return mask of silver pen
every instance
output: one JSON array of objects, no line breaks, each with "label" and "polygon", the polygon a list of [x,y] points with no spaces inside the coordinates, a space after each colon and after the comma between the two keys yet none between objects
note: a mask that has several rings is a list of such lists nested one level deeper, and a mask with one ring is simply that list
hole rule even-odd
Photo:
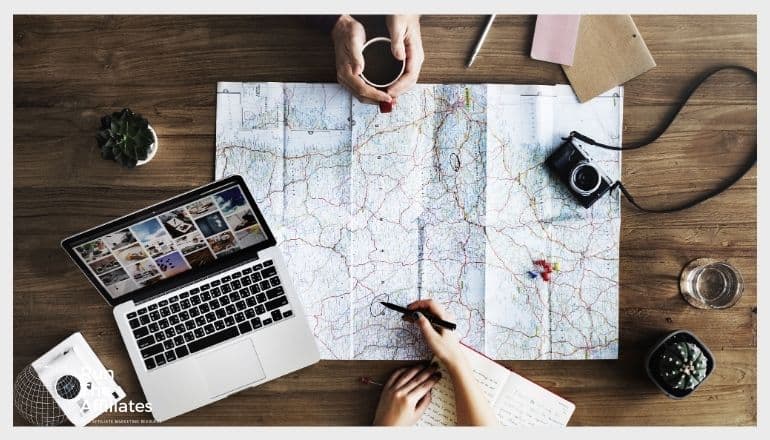
[{"label": "silver pen", "polygon": [[496,14],[492,14],[489,18],[487,22],[486,26],[477,43],[470,58],[467,63],[465,68],[469,68],[473,63],[487,35],[496,16]]}]

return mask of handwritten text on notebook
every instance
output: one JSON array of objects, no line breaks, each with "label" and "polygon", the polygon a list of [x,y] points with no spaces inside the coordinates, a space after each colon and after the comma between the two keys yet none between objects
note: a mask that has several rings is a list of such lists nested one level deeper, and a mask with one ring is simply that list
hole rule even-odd
[{"label": "handwritten text on notebook", "polygon": [[[574,404],[556,395],[470,349],[466,348],[463,352],[468,360],[474,375],[483,392],[490,402],[501,424],[507,426],[539,427],[544,426],[566,426],[575,408]],[[453,385],[446,367],[440,364],[439,370],[443,377],[433,389],[431,404],[418,422],[417,426],[454,426],[457,420]]]}]

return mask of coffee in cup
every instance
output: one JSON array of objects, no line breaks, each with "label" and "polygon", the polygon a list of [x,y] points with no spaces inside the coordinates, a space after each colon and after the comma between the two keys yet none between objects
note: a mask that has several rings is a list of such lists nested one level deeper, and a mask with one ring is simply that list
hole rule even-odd
[{"label": "coffee in cup", "polygon": [[[403,75],[405,68],[405,61],[396,59],[392,54],[391,45],[391,39],[386,37],[378,37],[370,40],[365,43],[362,49],[362,53],[364,60],[364,69],[360,76],[368,84],[378,89],[383,90],[393,84]],[[382,106],[389,103],[380,103],[380,110],[383,112],[390,112],[391,105]]]}]

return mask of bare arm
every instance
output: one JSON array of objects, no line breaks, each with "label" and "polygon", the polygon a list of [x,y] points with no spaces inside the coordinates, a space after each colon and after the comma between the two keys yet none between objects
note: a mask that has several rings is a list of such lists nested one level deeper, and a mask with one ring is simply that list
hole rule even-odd
[{"label": "bare arm", "polygon": [[431,299],[417,301],[409,305],[408,309],[417,311],[413,319],[420,328],[428,344],[433,352],[446,367],[453,382],[455,395],[456,405],[457,424],[468,426],[495,426],[499,423],[487,399],[473,375],[472,370],[461,350],[460,344],[454,332],[442,328],[436,329],[431,324],[418,310],[427,310],[442,319],[449,320],[453,319],[436,303]]}]

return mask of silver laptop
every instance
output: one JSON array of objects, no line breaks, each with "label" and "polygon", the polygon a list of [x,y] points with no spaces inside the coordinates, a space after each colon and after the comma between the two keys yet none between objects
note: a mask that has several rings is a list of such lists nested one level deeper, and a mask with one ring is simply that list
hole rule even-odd
[{"label": "silver laptop", "polygon": [[317,362],[319,353],[275,239],[241,177],[233,176],[199,188],[63,240],[62,246],[113,309],[120,332],[147,400],[157,421],[163,421]]}]

